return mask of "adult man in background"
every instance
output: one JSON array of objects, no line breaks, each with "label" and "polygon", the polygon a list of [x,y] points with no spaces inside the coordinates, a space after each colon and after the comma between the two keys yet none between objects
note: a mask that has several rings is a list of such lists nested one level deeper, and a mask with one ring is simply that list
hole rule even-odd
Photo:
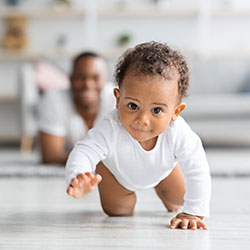
[{"label": "adult man in background", "polygon": [[73,62],[72,72],[70,77],[71,85],[70,89],[48,91],[44,96],[39,106],[39,139],[43,162],[48,163],[65,164],[70,151],[76,142],[84,137],[88,130],[94,126],[109,112],[115,107],[115,99],[113,95],[113,84],[107,82],[108,76],[107,66],[105,60],[100,56],[92,52],[86,52],[77,56]]}]

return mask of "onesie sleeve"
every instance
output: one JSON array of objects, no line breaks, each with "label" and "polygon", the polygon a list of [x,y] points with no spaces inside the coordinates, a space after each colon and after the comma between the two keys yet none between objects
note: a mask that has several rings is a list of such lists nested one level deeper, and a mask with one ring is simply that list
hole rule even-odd
[{"label": "onesie sleeve", "polygon": [[176,159],[179,163],[185,178],[185,186],[186,192],[184,197],[184,201],[183,212],[194,215],[209,217],[209,208],[211,192],[211,178],[210,174],[209,167],[203,147],[200,139],[197,134],[193,132],[183,118],[179,117],[175,123],[173,134],[173,144],[174,154]]},{"label": "onesie sleeve", "polygon": [[114,130],[112,126],[111,121],[106,117],[100,124],[88,131],[87,135],[81,141],[77,142],[70,154],[66,164],[66,176],[67,186],[69,186],[71,180],[81,173],[94,172],[98,163],[106,158],[109,153],[110,153],[112,140],[114,134]]}]

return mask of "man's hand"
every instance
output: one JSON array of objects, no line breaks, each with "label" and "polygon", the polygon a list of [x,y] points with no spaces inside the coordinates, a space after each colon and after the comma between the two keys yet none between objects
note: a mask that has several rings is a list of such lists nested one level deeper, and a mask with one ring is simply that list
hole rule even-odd
[{"label": "man's hand", "polygon": [[202,222],[203,217],[196,216],[184,213],[179,213],[171,220],[170,224],[170,228],[174,229],[176,228],[180,228],[185,230],[191,228],[192,230],[201,229],[207,230],[207,226]]},{"label": "man's hand", "polygon": [[92,173],[86,173],[84,174],[78,174],[77,177],[72,179],[70,185],[67,190],[67,194],[75,198],[80,198],[84,197],[87,193],[91,192],[97,184],[99,184],[102,179],[102,177],[98,174],[94,176]]}]

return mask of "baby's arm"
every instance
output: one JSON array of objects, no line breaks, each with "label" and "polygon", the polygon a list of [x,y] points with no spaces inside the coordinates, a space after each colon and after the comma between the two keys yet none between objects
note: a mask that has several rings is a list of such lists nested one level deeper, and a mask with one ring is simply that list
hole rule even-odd
[{"label": "baby's arm", "polygon": [[186,230],[186,229],[190,228],[194,230],[198,229],[202,229],[207,230],[207,227],[202,220],[204,218],[201,216],[197,216],[184,213],[179,213],[171,220],[170,225],[170,226],[172,229],[179,228]]},{"label": "baby's arm", "polygon": [[102,178],[99,174],[95,175],[94,175],[91,173],[84,173],[86,174],[81,173],[71,180],[70,184],[67,190],[67,194],[73,197],[74,198],[81,198],[93,190],[96,185],[99,184],[102,179]]},{"label": "baby's arm", "polygon": [[183,119],[180,119],[176,125],[176,130],[173,136],[173,142],[174,152],[176,159],[180,164],[183,173],[185,177],[185,189],[184,204],[182,212],[174,217],[171,221],[171,228],[178,228],[187,229],[189,228],[194,229],[201,228],[206,230],[207,226],[202,221],[203,217],[209,217],[209,207],[211,192],[211,179],[209,171],[209,167],[203,147],[200,139],[189,127],[184,121]]},{"label": "baby's arm", "polygon": [[80,198],[84,196],[88,193],[92,191],[96,185],[100,183],[101,179],[100,175],[91,174],[95,172],[96,166],[99,162],[105,159],[109,152],[109,143],[113,133],[112,128],[107,120],[103,120],[103,122],[98,126],[88,131],[88,134],[84,138],[84,139],[78,142],[73,149],[70,154],[66,164],[66,171],[65,171],[67,182],[67,194],[75,198]]}]

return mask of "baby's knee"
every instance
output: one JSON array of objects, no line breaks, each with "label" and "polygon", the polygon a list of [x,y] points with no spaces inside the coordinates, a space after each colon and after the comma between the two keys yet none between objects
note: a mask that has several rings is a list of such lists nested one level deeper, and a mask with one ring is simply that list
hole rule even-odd
[{"label": "baby's knee", "polygon": [[123,201],[116,199],[116,201],[105,200],[101,200],[102,210],[103,208],[104,213],[108,215],[109,216],[131,216],[134,214],[134,210],[136,202],[136,197],[135,195],[131,195],[129,198],[131,199],[126,199],[126,201]]},{"label": "baby's knee", "polygon": [[166,201],[165,200],[164,204],[168,211],[169,212],[175,212],[181,209],[182,207],[182,205],[178,205],[172,204]]},{"label": "baby's knee", "polygon": [[111,217],[114,216],[132,216],[134,213],[134,208],[120,207],[106,207],[102,206],[104,213]]},{"label": "baby's knee", "polygon": [[158,196],[162,201],[169,212],[173,211],[177,211],[183,206],[184,202],[184,192],[176,192],[178,193],[173,192],[169,192],[169,191],[158,188],[155,188],[155,190]]}]

